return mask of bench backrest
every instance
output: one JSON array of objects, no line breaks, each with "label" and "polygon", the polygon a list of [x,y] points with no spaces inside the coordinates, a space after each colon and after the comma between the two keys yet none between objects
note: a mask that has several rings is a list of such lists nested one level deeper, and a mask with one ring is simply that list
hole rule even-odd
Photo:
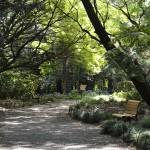
[{"label": "bench backrest", "polygon": [[129,114],[136,115],[137,115],[138,107],[139,107],[140,101],[134,100],[128,100],[127,103],[125,112]]}]

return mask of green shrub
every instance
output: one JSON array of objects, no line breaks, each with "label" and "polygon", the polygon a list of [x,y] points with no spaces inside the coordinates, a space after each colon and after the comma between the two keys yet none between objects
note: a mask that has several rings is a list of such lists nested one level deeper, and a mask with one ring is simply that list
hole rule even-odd
[{"label": "green shrub", "polygon": [[56,99],[48,95],[44,95],[46,96],[42,96],[38,97],[37,102],[37,103],[42,104],[44,104],[50,101],[50,102],[54,102],[55,100]]},{"label": "green shrub", "polygon": [[24,100],[32,98],[35,96],[37,87],[38,85],[38,81],[36,76],[34,75],[28,74],[17,72],[8,71],[0,74],[0,94],[0,98],[7,99],[7,98],[22,99]]},{"label": "green shrub", "polygon": [[70,113],[71,117],[74,119],[75,119],[79,120],[80,118],[80,112],[81,114],[80,110],[75,108],[76,109],[73,109]]},{"label": "green shrub", "polygon": [[70,105],[72,106],[69,106],[68,114],[71,116],[74,109],[74,105]]},{"label": "green shrub", "polygon": [[125,122],[121,121],[111,120],[109,120],[105,122],[104,123],[102,127],[102,133],[105,134],[109,134],[113,136],[118,137],[122,135],[126,132],[127,132],[128,128],[127,124]]},{"label": "green shrub", "polygon": [[80,119],[80,120],[86,123],[87,123],[91,122],[89,121],[90,115],[88,111],[83,110],[82,112],[81,110]]},{"label": "green shrub", "polygon": [[112,114],[111,113],[103,112],[96,111],[94,114],[95,117],[94,118],[99,122],[106,120],[112,119]]},{"label": "green shrub", "polygon": [[107,120],[103,122],[102,127],[101,133],[104,134],[111,134],[112,133],[112,129],[113,125],[116,123],[116,120]]},{"label": "green shrub", "polygon": [[140,123],[142,127],[146,128],[150,128],[150,117],[144,117],[141,121]]},{"label": "green shrub", "polygon": [[139,149],[144,150],[150,150],[150,131],[145,131],[141,133],[137,142],[137,144],[136,144]]},{"label": "green shrub", "polygon": [[122,121],[119,121],[115,123],[112,127],[112,131],[111,135],[115,137],[118,137],[122,135],[126,132],[127,132],[128,128],[126,123]]},{"label": "green shrub", "polygon": [[83,107],[80,102],[79,104],[78,102],[78,104],[70,106],[69,109],[68,114],[69,112],[69,114],[72,118],[80,120],[87,123],[97,123],[101,121],[108,120],[106,119],[111,119],[112,117],[111,113],[107,113],[101,112],[98,110],[89,109],[90,106],[88,104]]},{"label": "green shrub", "polygon": [[81,95],[79,94],[78,90],[72,90],[67,96],[68,99],[81,99]]},{"label": "green shrub", "polygon": [[123,134],[122,138],[124,142],[129,143],[133,142],[133,138],[131,138],[132,136],[131,135],[131,131],[132,131],[130,127],[127,132]]},{"label": "green shrub", "polygon": [[103,113],[101,113],[98,111],[94,111],[93,114],[93,121],[95,122],[99,122],[105,120],[103,116]]},{"label": "green shrub", "polygon": [[143,131],[142,129],[133,127],[131,128],[129,128],[131,129],[127,131],[123,136],[123,141],[127,143],[133,143],[138,149],[143,150],[149,150],[150,148],[150,131]]},{"label": "green shrub", "polygon": [[87,107],[85,108],[89,107],[88,108],[96,105],[103,104],[105,102],[103,98],[95,99],[90,98],[86,97],[84,97],[81,101],[80,99],[79,105],[83,107]]},{"label": "green shrub", "polygon": [[90,111],[84,110],[83,112],[82,110],[81,119],[83,122],[92,123],[97,123],[108,119],[112,118],[111,115],[112,114],[106,113],[102,113],[98,111]]},{"label": "green shrub", "polygon": [[135,90],[135,87],[131,81],[124,80],[126,81],[122,81],[118,83],[117,88],[117,89],[115,90],[120,91],[120,89],[124,91],[125,92],[131,91]]},{"label": "green shrub", "polygon": [[129,91],[127,92],[122,91],[118,92],[114,92],[113,95],[114,96],[116,96],[120,98],[127,99],[141,99],[140,96],[137,91]]},{"label": "green shrub", "polygon": [[9,108],[13,108],[24,107],[24,103],[22,101],[18,100],[11,99],[8,99],[4,100],[0,100],[0,106],[6,108],[11,109]]},{"label": "green shrub", "polygon": [[123,139],[124,141],[128,143],[132,143],[136,145],[138,142],[140,135],[143,131],[142,129],[134,127],[130,127],[126,133],[124,134]]},{"label": "green shrub", "polygon": [[139,94],[135,88],[135,87],[131,81],[129,81],[125,80],[127,81],[122,81],[118,83],[117,88],[113,94],[113,96],[115,96],[126,99],[141,99],[140,95]]}]

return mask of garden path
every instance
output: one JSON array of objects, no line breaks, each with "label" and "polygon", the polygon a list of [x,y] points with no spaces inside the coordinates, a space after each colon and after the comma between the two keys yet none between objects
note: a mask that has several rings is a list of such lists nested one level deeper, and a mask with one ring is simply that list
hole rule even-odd
[{"label": "garden path", "polygon": [[96,125],[85,124],[75,120],[70,119],[67,113],[69,104],[75,103],[72,101],[60,101],[62,102],[49,103],[45,105],[37,105],[30,107],[26,108],[12,109],[5,112],[4,116],[0,116],[0,150],[130,150],[134,148],[129,147],[125,144],[119,139],[116,139],[109,136],[99,134],[100,130],[100,126]]}]

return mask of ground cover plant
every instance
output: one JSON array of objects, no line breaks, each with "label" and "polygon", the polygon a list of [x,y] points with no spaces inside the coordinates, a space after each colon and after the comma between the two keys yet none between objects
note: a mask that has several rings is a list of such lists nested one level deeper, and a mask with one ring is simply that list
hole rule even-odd
[{"label": "ground cover plant", "polygon": [[125,142],[129,144],[133,144],[138,148],[142,150],[148,150],[149,148],[150,124],[149,110],[144,103],[141,102],[140,109],[139,107],[138,114],[138,119],[137,121],[133,120],[130,121],[118,120],[116,118],[112,117],[112,113],[114,112],[123,111],[125,107],[126,103],[125,101],[121,101],[124,99],[118,97],[107,94],[105,95],[106,94],[99,95],[95,93],[87,93],[79,100],[77,104],[70,106],[69,111],[69,115],[74,119],[87,123],[100,123],[101,130],[100,134],[106,134],[110,135],[114,137],[120,138]]},{"label": "ground cover plant", "polygon": [[43,95],[45,96],[38,96],[34,98],[25,100],[17,99],[11,99],[9,98],[5,99],[1,99],[0,102],[0,107],[6,108],[8,109],[12,109],[17,108],[30,106],[38,104],[45,104],[49,102],[53,102],[57,100],[51,96]]},{"label": "ground cover plant", "polygon": [[129,144],[133,144],[139,149],[144,150],[148,150],[150,147],[150,130],[142,128],[142,127],[132,124],[128,122],[121,121],[115,120],[108,120],[103,123],[101,131],[102,134],[107,134],[116,137],[120,137],[124,140],[123,141]]},{"label": "ground cover plant", "polygon": [[115,108],[117,108],[122,105],[125,105],[121,102],[118,102],[118,103],[111,97],[113,96],[105,95],[98,95],[97,93],[93,92],[87,92],[81,99],[77,101],[77,104],[70,106],[69,110],[69,114],[72,118],[83,121],[83,122],[90,123],[97,123],[102,121],[107,120],[112,118],[112,115],[110,111],[113,108],[108,109],[107,110],[108,106],[112,106],[116,105],[119,106]]}]

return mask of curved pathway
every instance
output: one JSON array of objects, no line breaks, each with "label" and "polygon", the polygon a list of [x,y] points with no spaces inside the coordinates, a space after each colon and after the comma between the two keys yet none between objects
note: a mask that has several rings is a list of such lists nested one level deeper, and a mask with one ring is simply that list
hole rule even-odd
[{"label": "curved pathway", "polygon": [[5,112],[5,116],[3,116],[1,112],[0,119],[0,150],[131,150],[132,148],[126,146],[121,140],[113,138],[109,136],[101,135],[99,134],[100,128],[99,126],[86,124],[70,119],[67,114],[68,106],[74,102],[68,101],[63,101],[54,103],[53,104],[49,103],[45,105],[38,105],[27,108],[21,108],[13,110],[9,110]]}]

